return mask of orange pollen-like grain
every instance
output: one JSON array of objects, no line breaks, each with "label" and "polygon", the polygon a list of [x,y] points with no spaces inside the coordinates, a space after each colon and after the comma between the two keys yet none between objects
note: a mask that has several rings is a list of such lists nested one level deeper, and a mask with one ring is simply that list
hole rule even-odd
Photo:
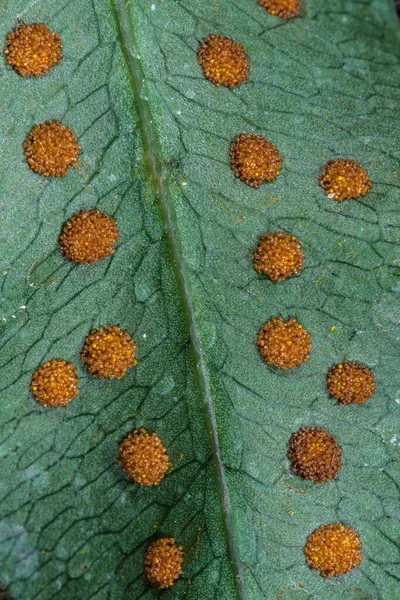
[{"label": "orange pollen-like grain", "polygon": [[66,224],[60,237],[60,244],[62,253],[67,259],[80,264],[88,264],[105,259],[115,253],[115,244],[119,238],[118,223],[107,215],[97,210],[83,210],[74,215]]},{"label": "orange pollen-like grain", "polygon": [[173,538],[161,538],[151,544],[148,548],[145,555],[145,573],[150,584],[157,589],[166,589],[172,587],[182,572],[182,568],[184,555],[182,546],[178,546]]},{"label": "orange pollen-like grain", "polygon": [[258,334],[257,343],[258,348],[261,355],[267,364],[283,370],[299,368],[304,362],[309,360],[312,348],[311,337],[308,331],[300,324],[294,318],[287,321],[280,318],[273,318],[265,324]]},{"label": "orange pollen-like grain", "polygon": [[31,169],[35,172],[46,177],[64,177],[69,171],[71,167],[76,165],[81,151],[81,147],[78,143],[76,135],[72,129],[62,124],[58,121],[46,121],[45,123],[35,126],[28,136],[23,145],[26,159]]},{"label": "orange pollen-like grain", "polygon": [[41,365],[33,374],[30,386],[33,395],[35,399],[44,406],[49,407],[63,407],[68,405],[79,393],[79,379],[77,375],[77,371],[73,363],[69,363],[62,359],[54,359]]},{"label": "orange pollen-like grain", "polygon": [[271,181],[279,175],[283,160],[277,147],[269,141],[263,135],[252,133],[248,133],[239,135],[231,146],[230,151],[230,156],[231,166],[236,176],[248,185],[257,188],[265,181]]},{"label": "orange pollen-like grain", "polygon": [[376,390],[376,385],[374,375],[371,369],[360,363],[346,361],[336,365],[330,369],[327,379],[327,385],[331,395],[334,398],[341,404],[346,405],[358,403],[363,404],[375,394]]},{"label": "orange pollen-like grain", "polygon": [[292,463],[291,470],[305,479],[319,483],[325,481],[329,481],[337,477],[338,472],[342,467],[341,459],[342,451],[335,437],[329,433],[326,429],[317,427],[302,427],[298,432],[293,434],[291,438],[288,456]]},{"label": "orange pollen-like grain", "polygon": [[127,474],[135,483],[146,486],[158,485],[164,477],[170,465],[166,448],[156,433],[151,434],[142,428],[129,434],[119,446],[119,461],[123,469]]},{"label": "orange pollen-like grain", "polygon": [[83,361],[88,369],[95,377],[111,379],[119,379],[125,376],[128,370],[136,365],[137,361],[135,357],[136,345],[129,333],[121,329],[117,326],[112,326],[91,331],[86,340],[81,355]]},{"label": "orange pollen-like grain", "polygon": [[372,184],[367,169],[363,169],[361,164],[349,159],[338,159],[327,162],[318,184],[323,187],[327,196],[338,201],[356,199],[367,194],[371,190]]},{"label": "orange pollen-like grain", "polygon": [[347,527],[341,523],[323,525],[308,536],[306,545],[304,549],[308,564],[312,569],[320,571],[321,575],[328,578],[343,575],[359,567],[363,559],[362,552],[362,544],[358,533],[351,527]]},{"label": "orange pollen-like grain", "polygon": [[222,35],[213,34],[202,40],[198,53],[198,61],[202,68],[205,77],[217,86],[225,86],[231,88],[242,84],[248,81],[250,63],[248,58],[242,45],[235,42],[231,39]]},{"label": "orange pollen-like grain", "polygon": [[295,236],[281,232],[277,233],[271,233],[260,237],[257,247],[253,252],[254,260],[254,267],[258,273],[266,275],[273,281],[283,281],[294,275],[298,275],[303,268],[303,261],[305,254],[301,249],[301,241],[297,240]]},{"label": "orange pollen-like grain", "polygon": [[63,45],[61,39],[56,33],[49,30],[45,24],[41,23],[26,24],[23,21],[17,28],[8,34],[6,39],[7,45],[4,51],[8,64],[14,68],[22,77],[37,77],[45,74],[52,70],[60,61],[62,57],[62,51]]}]

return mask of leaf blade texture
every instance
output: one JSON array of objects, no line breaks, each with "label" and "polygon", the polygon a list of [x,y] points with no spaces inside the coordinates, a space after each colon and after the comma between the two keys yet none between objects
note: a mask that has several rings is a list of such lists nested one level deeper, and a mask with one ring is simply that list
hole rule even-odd
[{"label": "leaf blade texture", "polygon": [[[45,78],[22,80],[12,70],[3,68],[3,143],[0,159],[3,217],[1,224],[1,416],[0,577],[16,598],[107,599],[158,597],[143,580],[143,556],[147,543],[162,535],[175,536],[187,553],[183,578],[165,597],[200,599],[391,599],[396,597],[399,576],[396,520],[399,504],[398,349],[398,152],[396,144],[399,73],[396,24],[389,4],[339,2],[333,8],[321,0],[305,6],[301,18],[282,23],[251,0],[194,3],[185,1],[67,2],[56,7],[50,0],[28,4],[15,0],[5,9],[0,28],[3,38],[19,19],[43,22],[60,34],[64,43],[64,62]],[[56,242],[63,223],[78,209],[101,209],[117,219],[122,238],[112,259],[92,266],[74,266],[62,259]],[[30,172],[23,159],[22,143],[32,126],[49,118],[59,119],[75,129],[83,150],[79,166],[62,181],[45,180]],[[364,546],[362,567],[347,577],[328,581],[306,567],[302,549],[308,534],[323,523],[342,521],[358,529]],[[138,365],[119,383],[94,381],[87,375],[78,356],[90,328],[117,323],[131,333],[138,346]],[[304,482],[291,473],[286,454],[290,435],[302,425],[327,427],[343,447],[343,467],[338,479],[325,485]],[[127,481],[116,461],[118,442],[135,427],[154,428],[166,444],[174,469],[156,490],[143,490]],[[272,316],[297,317],[312,334],[312,360],[293,373],[275,373],[260,360],[255,343],[258,329]],[[249,130],[265,134],[278,147],[285,161],[279,178],[255,191],[235,178],[229,166],[229,146],[236,136]],[[243,44],[250,59],[250,81],[239,89],[216,88],[203,77],[196,55],[201,38],[219,32]],[[277,285],[254,273],[251,254],[259,235],[286,229],[303,241],[306,268],[299,276]],[[82,392],[67,409],[46,410],[35,404],[29,393],[30,375],[42,362],[55,356],[72,360],[79,368]],[[364,406],[340,407],[327,394],[325,379],[329,367],[344,359],[366,362],[376,374],[378,393]],[[357,159],[367,167],[373,182],[372,192],[360,201],[338,203],[325,197],[317,182],[325,162],[338,157]]]}]

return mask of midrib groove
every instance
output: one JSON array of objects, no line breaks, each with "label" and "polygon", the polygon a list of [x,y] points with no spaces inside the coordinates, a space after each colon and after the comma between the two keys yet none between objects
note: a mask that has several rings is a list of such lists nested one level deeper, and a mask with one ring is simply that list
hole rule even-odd
[{"label": "midrib groove", "polygon": [[159,157],[157,135],[152,123],[152,117],[144,81],[144,74],[135,42],[134,29],[129,13],[130,0],[112,0],[121,47],[127,64],[134,97],[148,174],[157,194],[174,271],[182,301],[183,309],[190,336],[192,352],[204,404],[218,491],[222,509],[222,515],[231,566],[239,600],[248,600],[244,584],[242,567],[236,542],[231,505],[224,464],[222,460],[218,437],[216,419],[212,399],[210,381],[198,327],[189,278],[177,232],[176,222],[167,184],[168,173]]}]

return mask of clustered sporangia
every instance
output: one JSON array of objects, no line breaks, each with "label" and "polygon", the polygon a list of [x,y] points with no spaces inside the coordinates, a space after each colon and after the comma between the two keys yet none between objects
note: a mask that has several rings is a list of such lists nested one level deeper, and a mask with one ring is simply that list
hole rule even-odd
[{"label": "clustered sporangia", "polygon": [[[65,257],[79,264],[92,263],[112,255],[119,235],[116,221],[96,210],[83,210],[69,219],[60,236],[60,246]],[[81,149],[74,131],[58,121],[47,121],[36,126],[29,134],[24,144],[26,159],[32,170],[46,177],[64,177],[77,162]],[[62,39],[43,24],[22,24],[7,36],[7,46],[4,51],[8,63],[23,77],[44,75],[53,69],[62,59]],[[339,523],[324,525],[308,536],[304,550],[309,565],[326,577],[338,576],[349,572],[362,562],[361,541],[355,529]],[[289,457],[292,462],[292,471],[317,483],[334,479],[341,468],[342,451],[336,439],[327,430],[317,427],[302,427],[290,440]],[[81,356],[91,374],[99,378],[119,379],[136,364],[136,344],[128,333],[115,326],[93,330],[86,339]],[[309,359],[312,348],[310,333],[294,319],[286,321],[279,317],[269,320],[258,334],[257,345],[266,363],[280,369],[295,369]],[[119,446],[119,462],[132,481],[144,486],[156,486],[162,481],[170,466],[167,450],[156,433],[148,433],[144,428],[132,431]],[[220,34],[212,34],[202,41],[198,53],[198,61],[206,78],[217,86],[237,87],[248,81],[250,62],[242,45]],[[271,181],[279,175],[283,160],[277,147],[260,134],[246,133],[238,136],[230,148],[231,166],[236,176],[248,185],[257,188],[265,181]],[[280,232],[261,236],[254,254],[254,268],[274,281],[282,281],[301,272],[303,265],[304,253],[296,237]],[[79,381],[75,365],[60,359],[54,359],[40,366],[32,376],[31,388],[34,398],[45,406],[65,406],[79,394]],[[370,191],[372,185],[367,171],[356,161],[340,159],[328,162],[319,181],[327,196],[340,201],[363,196]],[[332,368],[327,379],[328,391],[342,404],[363,403],[375,393],[375,381],[372,371],[359,363],[345,362]],[[161,538],[150,545],[146,551],[144,568],[148,581],[157,589],[165,589],[172,586],[182,572],[183,550],[172,538]],[[287,19],[298,16],[301,6],[300,0],[259,0],[259,4],[271,14]]]},{"label": "clustered sporangia", "polygon": [[304,551],[308,563],[311,568],[319,571],[322,576],[327,578],[340,576],[348,573],[354,569],[359,567],[363,559],[362,552],[362,544],[358,533],[351,527],[347,527],[341,523],[329,524],[320,527],[308,536]]},{"label": "clustered sporangia", "polygon": [[168,456],[167,451],[160,438],[156,433],[149,433],[143,428],[131,432],[119,446],[119,461],[123,469],[129,477],[136,483],[145,486],[156,486],[161,482],[170,466],[170,462]]},{"label": "clustered sporangia", "polygon": [[136,365],[137,361],[135,357],[136,345],[129,333],[117,326],[101,327],[96,330],[91,331],[86,340],[81,354],[81,358],[90,372],[96,377],[103,379],[119,379],[125,376],[128,370]]},{"label": "clustered sporangia", "polygon": [[246,133],[238,136],[230,148],[230,158],[231,166],[236,176],[249,186],[256,188],[260,187],[263,182],[267,181],[271,181],[279,175],[283,160],[277,147],[269,141],[263,135],[252,133]]},{"label": "clustered sporangia", "polygon": [[263,7],[272,15],[274,15],[284,19],[289,19],[298,16],[300,12],[301,8],[301,0],[259,0],[259,4]]},{"label": "clustered sporangia", "polygon": [[312,347],[310,333],[294,318],[285,321],[280,317],[269,320],[258,333],[257,344],[261,355],[267,364],[283,370],[294,369],[299,367],[305,362],[309,360]]},{"label": "clustered sporangia", "polygon": [[305,254],[301,249],[301,241],[292,235],[281,232],[277,233],[270,233],[260,237],[258,244],[253,253],[254,261],[254,267],[258,273],[266,275],[273,281],[283,281],[299,273],[304,267],[303,261]]},{"label": "clustered sporangia", "polygon": [[362,168],[362,165],[352,160],[344,159],[330,160],[326,165],[318,183],[324,188],[327,197],[340,201],[360,198],[365,195],[370,191],[372,184],[367,170]]},{"label": "clustered sporangia", "polygon": [[172,586],[182,573],[182,567],[184,555],[182,546],[178,546],[173,538],[161,538],[152,543],[147,549],[145,556],[144,566],[146,576],[150,584],[155,588],[160,590],[168,588]]},{"label": "clustered sporangia", "polygon": [[198,61],[203,70],[204,76],[218,87],[221,86],[232,88],[248,81],[250,62],[242,45],[223,35],[212,34],[202,41],[198,52]]},{"label": "clustered sporangia", "polygon": [[54,32],[49,30],[45,24],[39,23],[27,24],[21,21],[21,24],[8,34],[6,40],[7,45],[4,50],[7,62],[11,66],[23,77],[37,77],[45,74],[51,71],[61,61],[63,45],[60,36]]},{"label": "clustered sporangia", "polygon": [[303,427],[296,433],[291,436],[288,457],[292,461],[291,470],[305,479],[320,483],[324,481],[329,481],[337,477],[338,472],[342,467],[341,457],[342,451],[335,437],[324,428],[316,427]]},{"label": "clustered sporangia", "polygon": [[63,407],[68,405],[79,393],[79,379],[74,364],[61,359],[54,359],[41,365],[33,374],[30,385],[34,398],[42,405],[48,407]]},{"label": "clustered sporangia", "polygon": [[59,240],[62,253],[67,259],[80,264],[87,264],[102,260],[114,254],[115,250],[115,244],[119,238],[118,223],[107,215],[97,210],[83,210],[78,213],[74,214],[65,226]]},{"label": "clustered sporangia", "polygon": [[46,177],[63,177],[69,173],[71,167],[76,165],[80,154],[81,148],[77,140],[76,135],[72,129],[62,124],[57,120],[53,121],[49,121],[35,126],[28,136],[23,145],[26,159],[31,169],[35,172]]},{"label": "clustered sporangia", "polygon": [[346,361],[336,365],[330,369],[327,379],[327,385],[331,396],[337,400],[341,405],[346,405],[358,403],[363,404],[375,394],[376,390],[376,385],[374,375],[370,369],[361,363]]}]

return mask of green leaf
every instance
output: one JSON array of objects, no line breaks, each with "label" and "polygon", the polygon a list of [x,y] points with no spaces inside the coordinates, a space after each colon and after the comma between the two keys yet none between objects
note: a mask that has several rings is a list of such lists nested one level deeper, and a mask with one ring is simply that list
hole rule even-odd
[{"label": "green leaf", "polygon": [[[270,15],[253,0],[124,0],[10,1],[1,8],[1,39],[21,20],[47,23],[64,41],[64,61],[49,76],[23,80],[2,61],[0,176],[2,216],[0,224],[1,345],[0,366],[0,578],[17,600],[158,598],[143,579],[143,554],[149,542],[164,535],[173,536],[185,547],[184,576],[164,598],[266,600],[394,600],[399,586],[399,337],[399,91],[398,25],[391,2],[306,0],[302,16],[286,22]],[[121,238],[115,257],[91,266],[71,265],[60,256],[57,240],[63,223],[77,210],[97,207],[118,219]],[[31,172],[23,158],[22,142],[34,124],[56,118],[75,129],[83,149],[79,167],[62,180],[47,180]],[[308,534],[321,524],[340,521],[354,526],[362,538],[364,560],[359,570],[333,581],[306,567],[303,549]],[[337,480],[316,486],[291,474],[287,454],[289,436],[302,425],[322,425],[337,437],[343,449],[343,468]],[[89,377],[78,356],[90,328],[117,323],[132,333],[138,347],[138,365],[122,381],[105,383]],[[296,371],[275,373],[260,360],[255,343],[258,330],[271,316],[296,316],[313,335],[312,359]],[[166,445],[174,468],[157,489],[140,489],[128,481],[116,461],[118,444],[135,426],[156,430]],[[237,134],[252,131],[263,133],[279,148],[284,160],[281,176],[255,191],[236,179],[229,166],[229,146]],[[249,82],[238,89],[217,88],[204,79],[196,54],[200,40],[211,33],[222,33],[243,44],[251,61]],[[302,239],[307,261],[300,276],[277,285],[255,274],[251,252],[260,233],[285,229]],[[79,368],[82,392],[66,409],[44,409],[33,401],[28,388],[32,372],[45,360],[58,356],[73,361]],[[378,394],[364,406],[338,406],[328,395],[325,383],[328,368],[342,359],[362,361],[374,369]],[[337,156],[359,160],[369,170],[374,188],[363,200],[339,203],[326,197],[317,182],[324,163]]]}]

